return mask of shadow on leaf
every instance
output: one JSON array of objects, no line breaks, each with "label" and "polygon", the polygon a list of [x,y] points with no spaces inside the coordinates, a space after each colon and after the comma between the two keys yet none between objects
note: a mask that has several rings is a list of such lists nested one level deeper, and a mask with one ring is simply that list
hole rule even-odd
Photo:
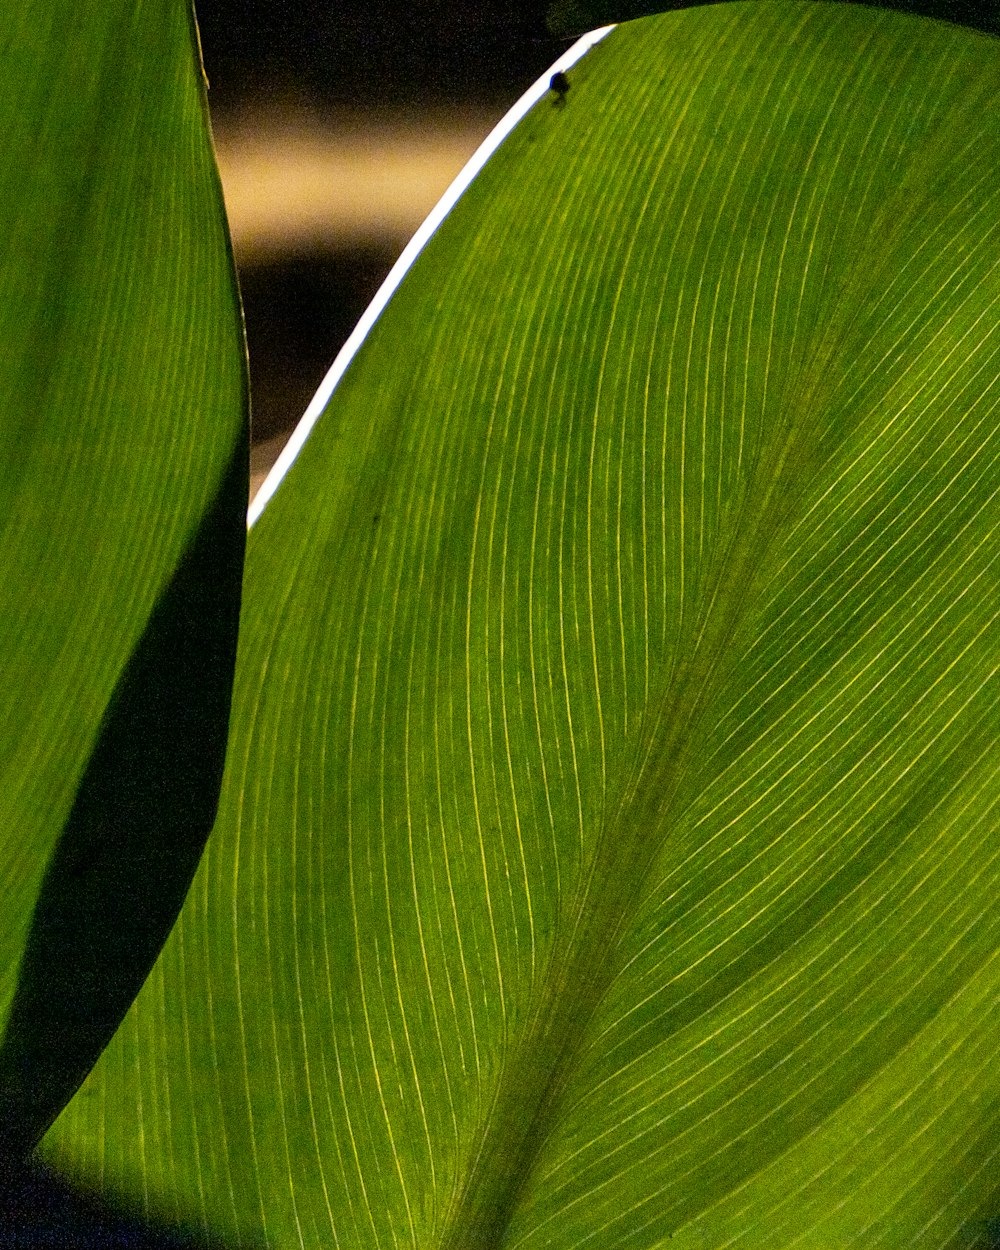
[{"label": "shadow on leaf", "polygon": [[179,912],[215,818],[225,754],[236,646],[246,528],[247,445],[241,440],[214,498],[120,678],[65,828],[46,871],[34,913],[0,1057],[0,1123],[8,1156],[25,1158],[68,1101],[110,1039],[147,976]]},{"label": "shadow on leaf", "polygon": [[5,1162],[0,1165],[0,1250],[130,1250],[228,1250],[227,1243],[190,1230],[150,1220],[123,1205],[113,1204],[76,1189],[55,1173],[39,1164],[16,1164]]}]

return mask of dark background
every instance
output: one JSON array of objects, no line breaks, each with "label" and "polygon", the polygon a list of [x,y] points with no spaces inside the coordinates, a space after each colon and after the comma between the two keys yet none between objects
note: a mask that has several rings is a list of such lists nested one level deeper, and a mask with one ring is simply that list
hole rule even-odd
[{"label": "dark background", "polygon": [[368,105],[375,108],[512,101],[570,42],[550,36],[545,22],[545,2],[501,0],[416,0],[408,5],[396,0],[331,0],[327,3],[280,0],[200,0],[197,7],[206,67],[219,108],[239,107],[266,93],[292,92],[325,107]]},{"label": "dark background", "polygon": [[[349,122],[363,146],[365,118],[390,133],[395,121],[433,113],[439,127],[451,118],[479,127],[482,137],[531,83],[573,42],[573,36],[554,37],[547,28],[545,0],[389,0],[291,3],[287,0],[199,0],[197,10],[212,113],[221,149],[229,132],[247,125],[269,127],[269,118],[304,118],[337,134]],[[397,234],[378,237],[377,227],[371,238],[303,247],[292,238],[286,248],[269,247],[264,257],[236,250],[243,294],[251,368],[255,486],[306,406],[333,359],[405,243]]]},{"label": "dark background", "polygon": [[[197,4],[206,66],[222,105],[239,104],[252,95],[280,87],[309,94],[326,104],[414,105],[512,102],[577,35],[600,24],[643,12],[681,6],[669,0],[574,0],[551,0],[551,6],[569,26],[566,39],[553,38],[546,21],[550,0],[366,0],[292,3],[288,0],[202,0]],[[1000,25],[998,0],[888,0],[882,5],[930,14],[995,33]]]}]

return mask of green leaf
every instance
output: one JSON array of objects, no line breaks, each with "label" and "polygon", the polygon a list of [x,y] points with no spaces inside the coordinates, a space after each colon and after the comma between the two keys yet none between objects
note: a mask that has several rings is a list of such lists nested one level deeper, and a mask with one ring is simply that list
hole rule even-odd
[{"label": "green leaf", "polygon": [[426,249],[350,367],[292,471],[252,532],[232,740],[219,823],[177,928],[121,1032],[43,1146],[58,1165],[226,1234],[275,1246],[554,1248],[948,1246],[982,1243],[995,1216],[1000,1138],[998,846],[1000,411],[1000,47],[981,36],[869,8],[759,2],[691,10],[617,29],[569,73],[565,99],[543,98],[482,173]]},{"label": "green leaf", "polygon": [[33,1143],[62,1108],[121,1020],[177,914],[212,822],[221,778],[239,602],[246,493],[246,384],[239,307],[210,140],[192,15],[184,2],[48,1],[11,7],[2,36],[0,204],[0,424],[5,452],[0,463],[0,627],[5,665],[0,733],[0,856],[5,898],[0,936],[0,1139],[9,1150]]}]

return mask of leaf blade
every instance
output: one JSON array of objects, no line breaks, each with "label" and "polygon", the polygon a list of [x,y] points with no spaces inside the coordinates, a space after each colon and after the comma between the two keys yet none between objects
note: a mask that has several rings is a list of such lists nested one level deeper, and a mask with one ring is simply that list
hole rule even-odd
[{"label": "leaf blade", "polygon": [[[228,475],[235,483],[200,578],[217,577],[221,614],[202,637],[222,672],[233,664],[243,542],[239,478],[244,478],[247,400],[240,312],[208,131],[192,13],[172,1],[138,12],[124,4],[22,6],[7,25],[0,107],[6,153],[0,178],[0,226],[7,244],[0,265],[0,371],[5,454],[0,469],[0,525],[5,549],[0,591],[6,676],[0,734],[0,849],[6,894],[0,950],[0,1021],[9,1019],[38,903],[88,768],[130,663],[192,542]],[[48,1039],[47,1076],[4,1069],[3,1100],[13,1097],[19,1110],[3,1131],[8,1146],[36,1139],[68,1096],[128,1004],[113,1007],[98,994],[80,1006],[100,1036],[86,1061],[71,1035],[61,1039],[65,1070],[56,1078]],[[172,832],[181,840],[207,836],[214,802],[192,773],[190,808],[174,786],[160,787],[160,799],[179,808]],[[219,771],[229,699],[188,682],[189,712],[215,722],[204,764],[209,775]],[[116,819],[95,809],[88,844],[77,843],[78,867],[93,888],[92,860],[108,856]],[[197,597],[189,568],[187,593],[171,605],[175,626]],[[105,882],[98,890],[126,899],[133,881]],[[139,907],[129,916],[137,936],[145,923]],[[162,685],[168,660],[145,677]],[[31,1010],[20,1025],[40,1027]]]},{"label": "leaf blade", "polygon": [[[920,1095],[932,1181],[914,1197],[906,1123],[889,1115],[904,1074],[963,1039],[949,1072],[981,1111],[995,1094],[984,1056],[987,1021],[947,1005],[992,1001],[997,932],[983,902],[993,878],[969,847],[987,848],[996,706],[990,595],[995,179],[988,109],[999,82],[995,45],[972,36],[860,9],[753,3],[683,13],[613,34],[574,71],[563,108],[543,101],[468,193],[349,370],[302,458],[254,530],[247,626],[226,814],[182,926],[114,1051],[124,1075],[94,1080],[94,1112],[77,1103],[52,1148],[108,1130],[132,1141],[110,1102],[138,1078],[141,1037],[166,1068],[181,1046],[154,1031],[152,1005],[198,963],[236,995],[193,1023],[201,1055],[238,1055],[238,1073],[178,1078],[171,1091],[193,1115],[199,1150],[223,1130],[237,1172],[204,1198],[203,1219],[288,1241],[383,1245],[699,1244],[773,1245],[765,1214],[817,1244],[904,1244],[928,1227],[942,1247],[987,1209],[986,1172],[951,1205],[953,1112],[935,1114],[936,1077]],[[881,1208],[840,1204],[852,1151],[824,1176],[815,1142],[827,1123],[858,1125],[864,1106],[887,1124]],[[160,1193],[193,1191],[198,1167],[158,1116],[149,1172]],[[782,1206],[795,1173],[803,1198]]]}]

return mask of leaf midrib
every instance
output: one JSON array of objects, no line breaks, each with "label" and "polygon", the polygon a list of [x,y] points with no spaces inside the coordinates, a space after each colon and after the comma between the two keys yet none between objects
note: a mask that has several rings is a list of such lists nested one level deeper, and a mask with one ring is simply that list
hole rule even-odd
[{"label": "leaf midrib", "polygon": [[[670,673],[663,698],[646,709],[630,736],[635,745],[616,794],[606,797],[597,846],[571,909],[565,915],[537,992],[537,1006],[500,1077],[465,1184],[457,1189],[440,1244],[443,1250],[502,1247],[517,1206],[556,1119],[569,1076],[587,1040],[588,1026],[619,971],[616,949],[622,930],[644,894],[649,873],[694,795],[690,788],[698,779],[690,765],[705,716],[739,661],[731,644],[774,571],[770,559],[802,503],[815,473],[847,432],[843,425],[834,429],[815,419],[816,412],[830,411],[846,349],[858,328],[849,310],[859,302],[859,289],[879,289],[921,210],[920,187],[926,162],[917,158],[866,230],[857,248],[847,274],[817,297],[820,309],[802,355],[790,362],[782,392],[767,403],[779,415],[765,443],[756,449],[740,499],[735,500],[714,579],[702,597],[702,606],[679,649],[682,659]],[[941,126],[925,140],[924,152],[942,141]]]},{"label": "leaf midrib", "polygon": [[775,431],[773,456],[760,455],[736,517],[711,593],[707,594],[686,655],[674,671],[663,698],[646,710],[633,735],[638,747],[611,803],[606,796],[596,850],[551,954],[538,993],[538,1005],[499,1081],[464,1188],[459,1190],[440,1244],[443,1250],[503,1246],[513,1214],[557,1114],[568,1077],[584,1045],[592,1019],[619,971],[616,950],[623,927],[635,910],[665,840],[690,800],[683,783],[706,711],[731,674],[731,643],[767,565],[766,554],[783,530],[782,523],[803,493],[802,482],[787,480],[804,423],[794,421],[791,407]]}]

